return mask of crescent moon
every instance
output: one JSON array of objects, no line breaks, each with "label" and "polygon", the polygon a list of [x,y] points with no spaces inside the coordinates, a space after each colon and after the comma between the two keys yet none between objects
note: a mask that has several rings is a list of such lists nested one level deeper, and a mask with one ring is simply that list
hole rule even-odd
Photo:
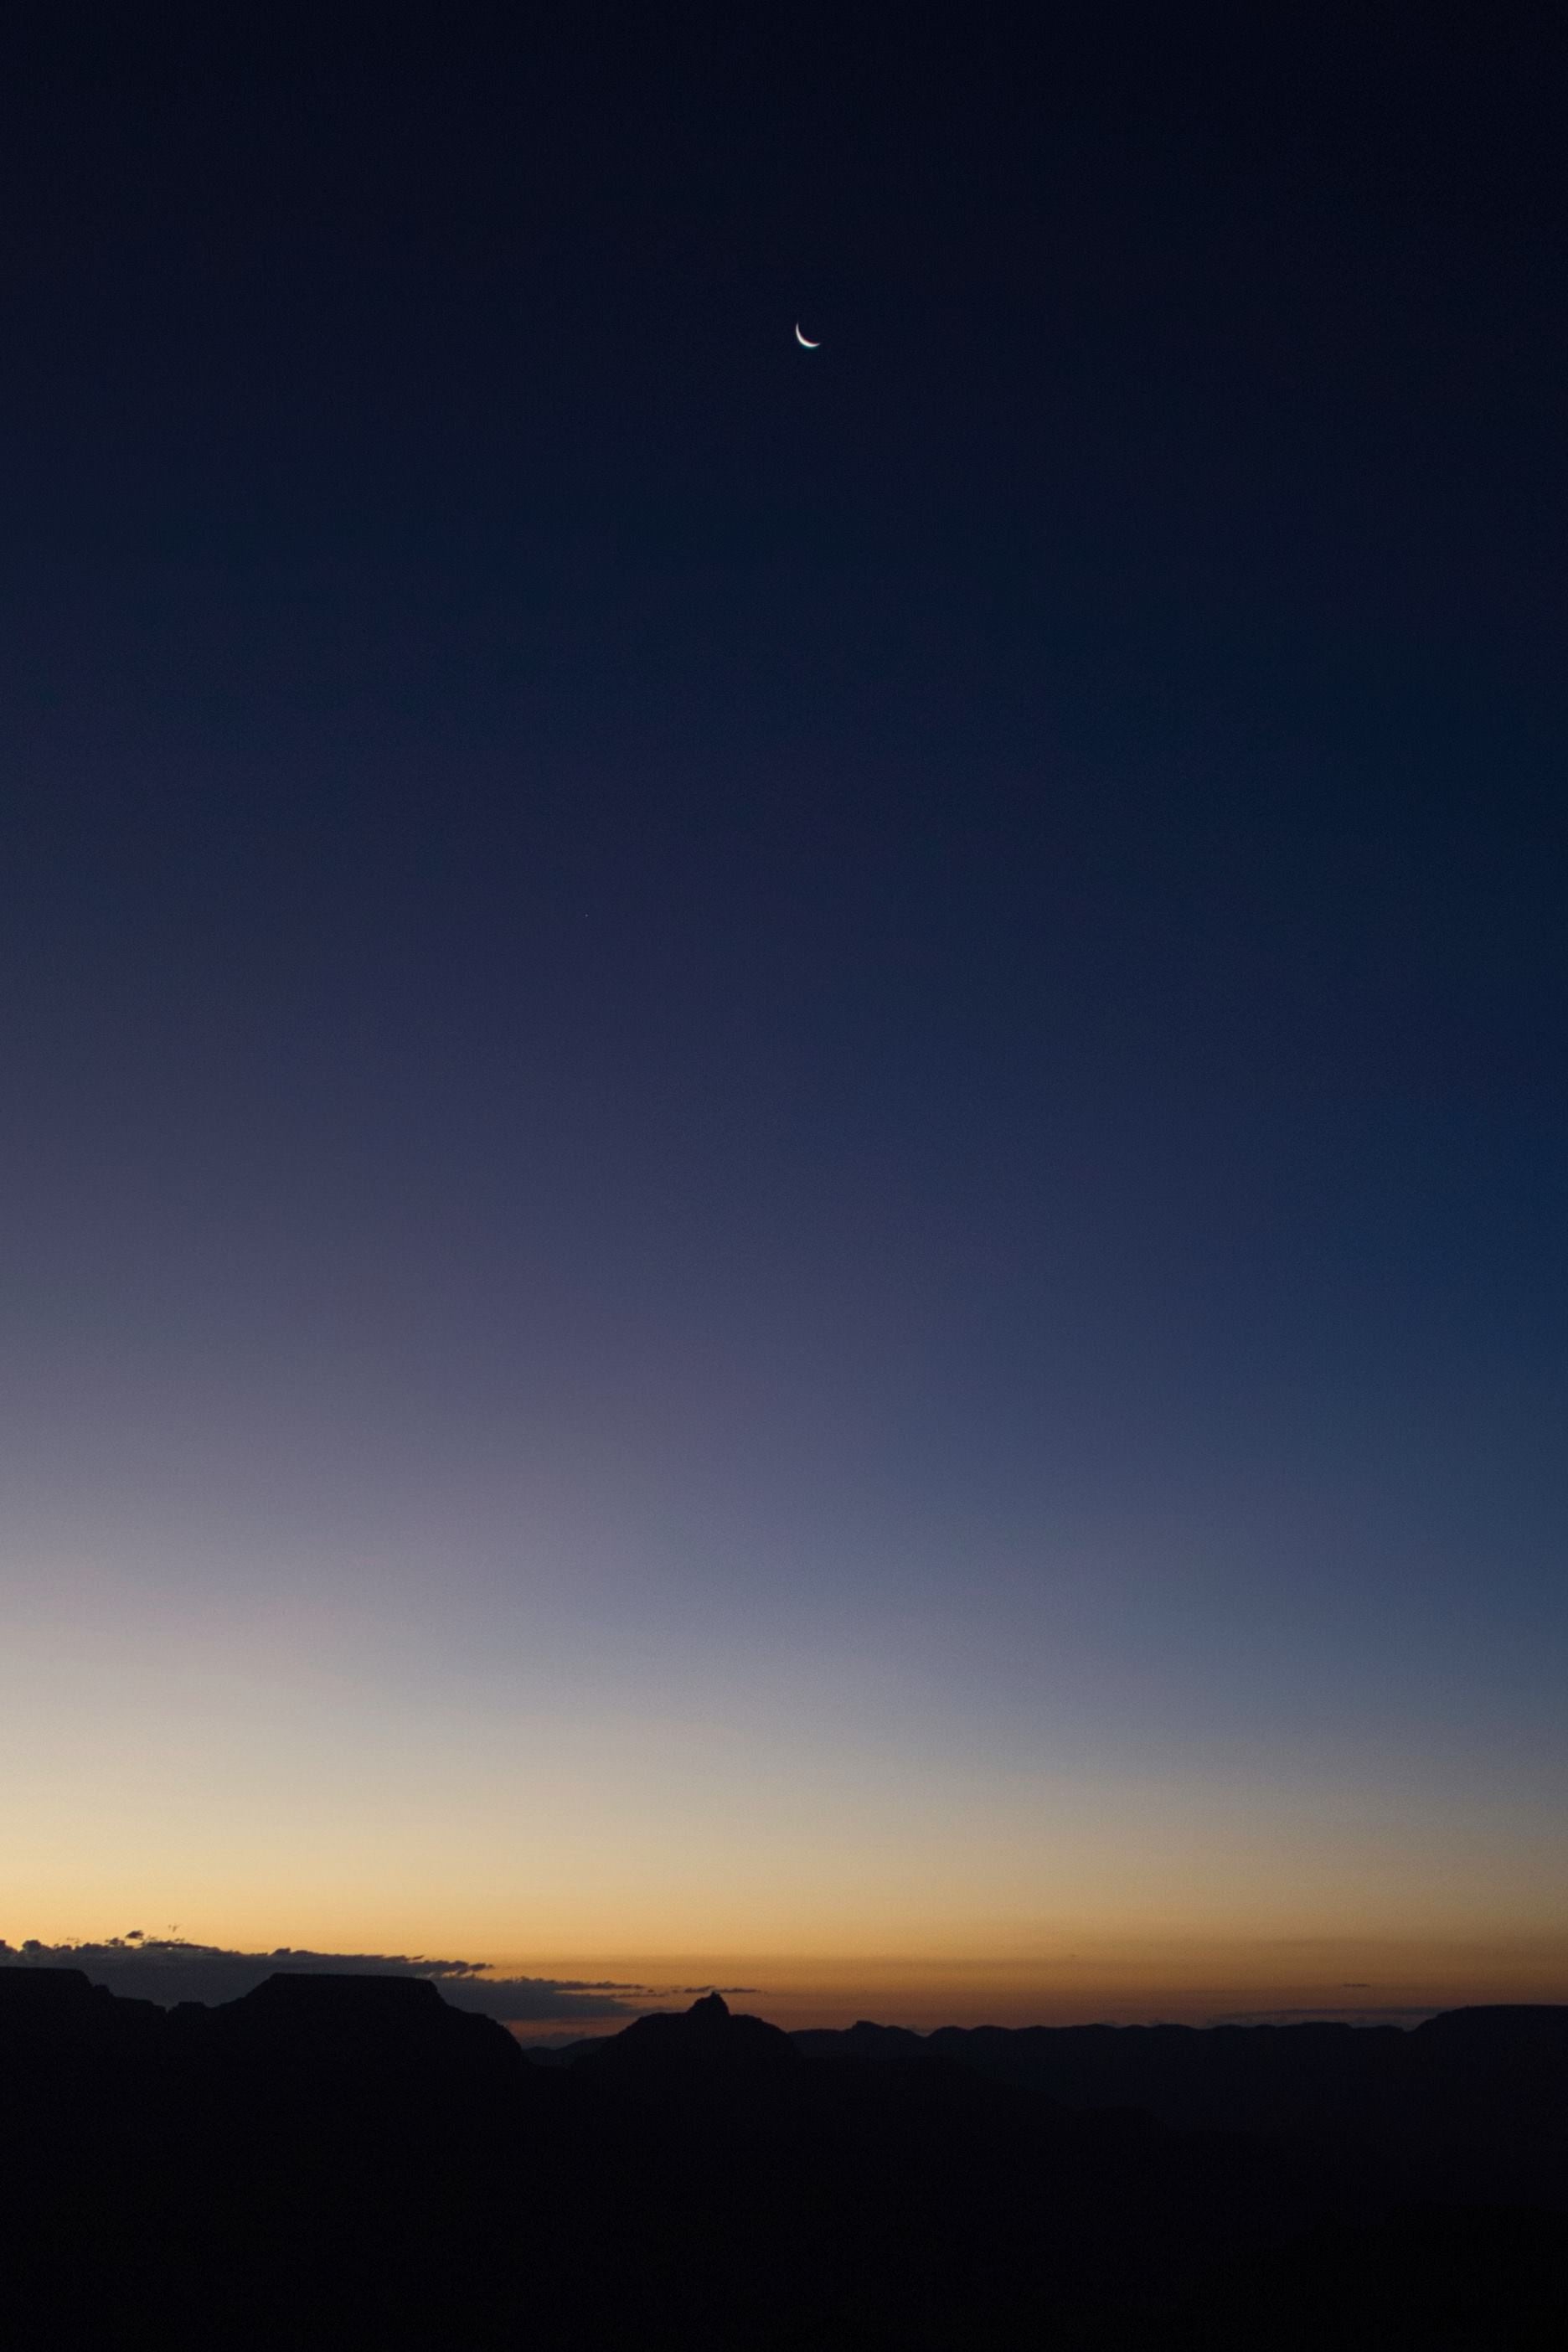
[{"label": "crescent moon", "polygon": [[797,341],[804,349],[814,350],[820,347],[819,341],[813,341],[805,338],[797,322],[795,331]]}]

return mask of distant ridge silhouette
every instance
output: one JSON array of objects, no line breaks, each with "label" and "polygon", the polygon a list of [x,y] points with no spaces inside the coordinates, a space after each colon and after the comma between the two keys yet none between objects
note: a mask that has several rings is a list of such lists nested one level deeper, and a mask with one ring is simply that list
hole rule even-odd
[{"label": "distant ridge silhouette", "polygon": [[70,1969],[0,1971],[0,2275],[18,2342],[383,2352],[957,2352],[1047,2344],[1064,2352],[1194,2352],[1233,2344],[1268,2352],[1561,2347],[1568,2328],[1568,2008],[1482,2009],[1448,2013],[1413,2032],[1329,2026],[945,2030],[925,2037],[862,2021],[842,2033],[786,2033],[711,1995],[533,2064],[502,2027],[449,2006],[429,1982],[383,1976],[279,1975],[225,2006],[163,2009],[102,1991]]}]

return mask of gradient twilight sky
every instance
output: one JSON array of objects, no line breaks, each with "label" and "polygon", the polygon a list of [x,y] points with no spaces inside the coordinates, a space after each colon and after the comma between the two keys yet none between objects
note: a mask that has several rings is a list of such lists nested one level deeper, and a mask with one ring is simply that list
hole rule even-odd
[{"label": "gradient twilight sky", "polygon": [[1568,36],[1512,12],[998,10],[982,26],[585,10],[551,36],[380,29],[363,48],[186,27],[162,49],[18,58],[0,97],[0,1934],[100,1937],[139,1923],[247,1946],[449,1951],[563,1976],[740,1975],[782,2016],[1012,2017],[1568,1994],[1567,968],[1564,964]]}]

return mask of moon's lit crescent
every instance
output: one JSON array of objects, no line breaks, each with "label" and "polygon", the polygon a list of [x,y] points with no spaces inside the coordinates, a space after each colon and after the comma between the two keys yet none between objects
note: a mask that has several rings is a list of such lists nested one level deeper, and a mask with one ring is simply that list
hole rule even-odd
[{"label": "moon's lit crescent", "polygon": [[819,342],[813,341],[805,338],[802,332],[798,322],[795,330],[797,341],[803,348],[813,350],[820,347]]}]

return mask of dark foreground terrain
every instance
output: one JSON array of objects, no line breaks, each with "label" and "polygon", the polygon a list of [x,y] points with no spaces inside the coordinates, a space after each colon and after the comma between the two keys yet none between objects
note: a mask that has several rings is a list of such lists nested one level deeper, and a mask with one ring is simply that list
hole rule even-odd
[{"label": "dark foreground terrain", "polygon": [[520,2347],[683,2347],[686,2352],[962,2352],[988,2347],[1478,2347],[1568,2344],[1568,2008],[1458,2011],[1410,2032],[1336,2027],[952,2032],[922,2038],[875,2027],[787,2036],[716,1999],[532,2063],[500,2026],[447,2006],[430,1984],[388,1978],[279,1977],[226,2008],[163,2010],[98,1990],[73,1970],[0,1971],[0,2341],[44,2346]]}]

